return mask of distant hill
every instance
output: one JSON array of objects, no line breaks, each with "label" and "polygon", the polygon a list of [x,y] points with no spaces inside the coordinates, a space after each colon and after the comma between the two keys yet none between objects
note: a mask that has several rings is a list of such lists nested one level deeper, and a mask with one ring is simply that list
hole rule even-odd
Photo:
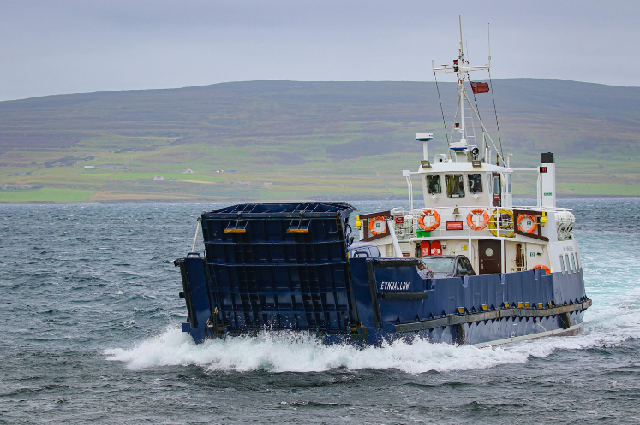
[{"label": "distant hill", "polygon": [[[418,168],[422,147],[414,140],[415,132],[434,131],[438,140],[430,150],[431,154],[446,151],[445,134],[435,83],[410,82],[325,82],[255,81],[176,89],[76,94],[0,102],[0,202],[56,201],[61,202],[139,200],[217,200],[391,198],[406,196],[401,170]],[[640,195],[640,87],[615,87],[570,81],[515,79],[493,81],[502,144],[506,153],[513,153],[512,166],[535,166],[542,151],[555,151],[559,170],[559,193],[566,195]],[[497,141],[498,137],[491,94],[480,94],[476,97],[482,117]],[[451,128],[456,99],[454,83],[439,83],[447,125]],[[533,182],[523,178],[516,185],[525,194],[532,194]]]}]

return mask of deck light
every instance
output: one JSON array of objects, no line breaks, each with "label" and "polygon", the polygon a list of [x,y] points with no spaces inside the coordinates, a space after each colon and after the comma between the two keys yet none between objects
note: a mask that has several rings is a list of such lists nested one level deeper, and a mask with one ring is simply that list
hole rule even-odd
[{"label": "deck light", "polygon": [[291,228],[286,231],[288,233],[296,234],[309,233],[309,232],[308,228]]},{"label": "deck light", "polygon": [[231,234],[243,234],[247,233],[246,229],[244,228],[225,228],[224,231],[224,233]]}]

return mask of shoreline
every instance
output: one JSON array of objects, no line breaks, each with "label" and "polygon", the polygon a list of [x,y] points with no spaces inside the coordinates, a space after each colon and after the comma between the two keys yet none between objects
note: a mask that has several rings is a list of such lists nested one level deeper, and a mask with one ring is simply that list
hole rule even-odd
[{"label": "shoreline", "polygon": [[[332,198],[321,198],[301,199],[301,198],[273,200],[244,198],[213,200],[208,199],[196,200],[156,199],[144,199],[136,200],[128,199],[100,201],[64,202],[40,201],[10,202],[0,201],[0,206],[11,205],[93,205],[126,204],[204,204],[208,203],[221,204],[247,203],[294,202],[378,202],[407,201],[406,197],[372,198],[351,198],[347,200],[343,200]],[[640,198],[640,196],[626,195],[566,195],[557,197],[558,200],[577,199],[635,199]],[[531,197],[515,197],[514,195],[513,200],[536,199]]]}]

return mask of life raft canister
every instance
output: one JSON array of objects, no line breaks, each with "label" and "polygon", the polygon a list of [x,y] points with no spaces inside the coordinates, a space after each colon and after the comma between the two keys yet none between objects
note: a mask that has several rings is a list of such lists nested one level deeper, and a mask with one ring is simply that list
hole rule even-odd
[{"label": "life raft canister", "polygon": [[532,270],[535,269],[543,269],[546,273],[547,274],[551,274],[550,270],[547,266],[538,264],[540,265],[533,266]]},{"label": "life raft canister", "polygon": [[[503,209],[497,209],[491,216],[489,220],[488,226],[491,233],[494,236],[510,238],[514,237],[515,231],[513,212],[511,210]],[[497,229],[498,225],[498,213],[500,216],[500,229]]]},{"label": "life raft canister", "polygon": [[[520,232],[527,233],[534,233],[537,229],[538,224],[534,215],[528,214],[519,214],[517,220],[517,227]],[[521,223],[524,219],[524,228]]]},{"label": "life raft canister", "polygon": [[[467,223],[469,227],[473,230],[478,231],[482,230],[486,228],[489,222],[489,216],[487,212],[483,209],[479,208],[480,209],[475,209],[471,210],[467,217]],[[478,218],[482,218],[482,224],[475,224],[479,221],[475,220]]]},{"label": "life raft canister", "polygon": [[[440,223],[440,214],[435,210],[425,209],[421,214],[418,220],[419,227],[426,231],[432,231],[439,227]],[[425,224],[425,219],[429,220],[429,218],[432,218],[433,222],[431,225]]]},{"label": "life raft canister", "polygon": [[370,233],[374,236],[386,233],[387,229],[387,223],[384,216],[378,216],[368,220],[370,221],[368,226]]}]

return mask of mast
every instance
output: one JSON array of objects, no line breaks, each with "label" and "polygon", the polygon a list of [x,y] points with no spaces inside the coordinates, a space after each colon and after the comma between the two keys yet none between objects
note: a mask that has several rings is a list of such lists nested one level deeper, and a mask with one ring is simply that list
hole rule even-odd
[{"label": "mast", "polygon": [[465,101],[464,97],[465,93],[464,82],[464,75],[461,69],[465,65],[464,56],[463,37],[461,19],[461,15],[459,15],[459,22],[460,40],[458,62],[454,61],[454,66],[458,64],[458,97],[458,103],[460,110],[460,117],[459,132],[461,136],[459,144],[466,146],[465,119]]},{"label": "mast", "polygon": [[[457,75],[458,97],[458,105],[456,113],[456,121],[452,130],[452,140],[449,148],[456,153],[456,159],[458,153],[465,154],[469,149],[466,125],[465,106],[468,106],[471,112],[476,118],[482,130],[482,144],[483,146],[489,141],[493,148],[504,162],[502,157],[493,140],[488,133],[486,127],[483,125],[478,112],[471,102],[464,85],[465,79],[469,79],[468,75],[472,71],[489,70],[491,57],[488,56],[487,64],[483,65],[471,65],[465,60],[463,35],[462,28],[461,17],[459,14],[459,30],[460,36],[458,58],[454,59],[451,67],[445,64],[440,68],[436,68],[432,64],[433,72],[449,73],[453,73]],[[490,157],[483,152],[480,157],[485,156],[485,162],[490,161]],[[455,133],[459,134],[459,138],[457,141],[453,138]]]}]

